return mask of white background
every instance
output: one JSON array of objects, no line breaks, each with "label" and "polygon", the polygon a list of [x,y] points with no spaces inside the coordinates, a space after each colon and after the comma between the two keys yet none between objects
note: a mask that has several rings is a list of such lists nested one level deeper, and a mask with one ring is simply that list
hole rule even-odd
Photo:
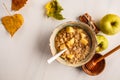
[{"label": "white background", "polygon": [[[96,76],[90,76],[86,74],[80,69],[78,69],[62,65],[56,61],[51,64],[47,64],[46,60],[52,56],[50,52],[49,45],[49,39],[50,35],[57,25],[69,21],[77,21],[77,17],[80,15],[84,14],[86,12],[90,14],[97,24],[98,25],[101,18],[105,15],[109,13],[113,13],[119,15],[120,15],[120,0],[58,0],[64,9],[64,11],[62,11],[62,13],[66,19],[61,21],[56,20],[49,18],[48,19],[45,15],[45,11],[44,7],[46,3],[51,0],[28,0],[28,1],[24,8],[21,9],[17,12],[11,12],[11,0],[3,0],[7,6],[9,11],[13,14],[18,13],[22,14],[24,17],[24,21],[25,19],[23,26],[15,33],[14,37],[11,38],[7,31],[5,30],[3,26],[0,21],[0,80],[119,80],[120,78],[120,50],[116,52],[107,58],[106,59],[106,66],[104,70],[100,75]],[[117,34],[113,36],[104,35],[108,38],[109,43],[109,47],[104,51],[100,54],[103,54],[107,52],[119,44],[120,44],[120,33]],[[2,2],[0,0],[0,19],[4,16],[9,15],[8,14],[4,9],[2,6]]]}]

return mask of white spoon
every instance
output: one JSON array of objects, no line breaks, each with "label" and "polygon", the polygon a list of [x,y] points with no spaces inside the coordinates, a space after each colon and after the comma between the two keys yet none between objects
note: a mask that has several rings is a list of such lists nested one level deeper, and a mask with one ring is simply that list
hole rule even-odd
[{"label": "white spoon", "polygon": [[47,60],[48,64],[50,64],[57,58],[67,50],[68,49],[64,49],[58,53],[54,56]]}]

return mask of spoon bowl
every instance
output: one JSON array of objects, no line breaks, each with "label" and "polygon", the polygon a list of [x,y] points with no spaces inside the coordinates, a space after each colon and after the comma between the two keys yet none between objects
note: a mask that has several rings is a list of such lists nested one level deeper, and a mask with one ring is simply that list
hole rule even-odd
[{"label": "spoon bowl", "polygon": [[112,52],[114,52],[120,49],[120,45],[119,45],[104,55],[103,56],[99,54],[98,53],[94,55],[94,56],[89,62],[82,66],[84,72],[85,71],[87,74],[92,75],[97,75],[102,72],[105,66],[105,60],[104,59],[110,55],[114,53]]},{"label": "spoon bowl", "polygon": [[102,57],[102,55],[98,53],[97,52],[89,62],[82,66],[83,71],[89,75],[94,76],[99,74],[104,70],[105,66],[105,59],[102,60],[94,65],[95,66],[92,65],[92,68],[89,68],[86,66],[91,64],[91,62],[92,62],[96,60],[101,57]]}]

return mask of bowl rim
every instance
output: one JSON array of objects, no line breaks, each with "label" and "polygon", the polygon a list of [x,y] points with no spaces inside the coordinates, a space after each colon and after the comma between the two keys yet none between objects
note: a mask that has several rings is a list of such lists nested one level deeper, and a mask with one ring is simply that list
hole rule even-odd
[{"label": "bowl rim", "polygon": [[92,28],[91,28],[86,24],[82,22],[70,21],[63,23],[57,26],[52,33],[50,37],[49,44],[52,55],[53,56],[57,53],[54,45],[54,40],[56,35],[59,31],[67,26],[74,25],[74,26],[77,25],[78,26],[79,24],[79,27],[83,29],[84,27],[84,29],[91,39],[91,43],[92,41],[91,46],[92,44],[90,51],[91,55],[90,53],[87,57],[86,55],[86,58],[81,61],[77,64],[72,64],[65,62],[62,58],[58,57],[56,60],[61,63],[68,66],[75,67],[79,67],[83,65],[89,61],[91,60],[95,53],[95,49],[97,45],[97,41],[95,35],[95,33]]}]

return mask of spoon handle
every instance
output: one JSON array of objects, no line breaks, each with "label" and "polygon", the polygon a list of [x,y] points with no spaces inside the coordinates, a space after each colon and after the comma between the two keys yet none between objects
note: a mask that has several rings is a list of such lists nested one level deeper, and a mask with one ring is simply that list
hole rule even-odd
[{"label": "spoon handle", "polygon": [[99,58],[95,61],[94,62],[94,63],[98,63],[99,62],[105,58],[110,55],[114,52],[120,49],[120,45],[119,45],[113,49],[101,57]]},{"label": "spoon handle", "polygon": [[64,49],[58,53],[54,56],[47,60],[48,63],[50,64],[51,63],[62,54],[68,49]]}]

